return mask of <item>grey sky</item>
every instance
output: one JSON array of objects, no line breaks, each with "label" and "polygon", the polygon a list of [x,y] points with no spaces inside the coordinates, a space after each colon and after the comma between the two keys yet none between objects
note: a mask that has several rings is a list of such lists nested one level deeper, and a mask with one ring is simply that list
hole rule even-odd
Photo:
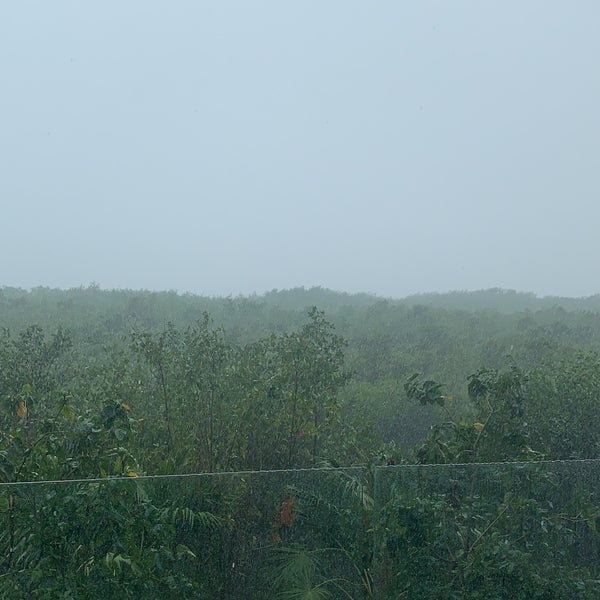
[{"label": "grey sky", "polygon": [[70,287],[96,282],[102,286],[175,290],[224,295],[304,285],[398,296],[419,292],[500,286],[544,294],[585,295],[600,292],[600,3],[593,1],[417,1],[407,2],[295,1],[5,2],[0,9],[0,204],[2,211],[0,285]]}]

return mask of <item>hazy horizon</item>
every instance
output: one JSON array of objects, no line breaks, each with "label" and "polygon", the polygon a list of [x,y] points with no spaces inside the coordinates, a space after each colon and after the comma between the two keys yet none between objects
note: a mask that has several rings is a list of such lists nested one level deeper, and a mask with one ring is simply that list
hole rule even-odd
[{"label": "hazy horizon", "polygon": [[600,51],[600,5],[592,1],[507,3],[443,2],[366,4],[352,1],[278,3],[271,1],[215,3],[137,1],[96,5],[65,1],[5,5],[0,12],[0,68],[3,74],[0,196],[3,216],[0,286],[70,288],[96,283],[103,289],[169,290],[224,297],[312,286],[397,299],[421,293],[501,288],[547,296],[584,297],[600,293],[600,236],[600,72],[596,64]]},{"label": "hazy horizon", "polygon": [[474,289],[455,289],[436,291],[415,292],[404,296],[386,296],[376,293],[363,291],[351,292],[339,289],[334,289],[323,286],[296,286],[288,288],[274,288],[257,292],[234,294],[201,294],[196,292],[182,291],[171,289],[132,288],[128,287],[110,288],[104,287],[95,282],[85,285],[62,287],[45,286],[41,285],[26,287],[0,285],[0,292],[4,289],[22,290],[28,293],[32,293],[39,289],[66,292],[73,290],[97,289],[102,292],[129,292],[138,293],[169,294],[174,293],[180,296],[187,295],[219,299],[238,298],[261,298],[273,293],[295,292],[301,290],[308,293],[315,290],[343,295],[369,296],[383,300],[398,301],[425,296],[449,296],[457,294],[474,294],[490,292],[498,292],[499,294],[533,296],[539,300],[551,298],[561,298],[567,300],[579,300],[600,296],[600,293],[581,296],[539,295],[532,291],[498,287]]}]

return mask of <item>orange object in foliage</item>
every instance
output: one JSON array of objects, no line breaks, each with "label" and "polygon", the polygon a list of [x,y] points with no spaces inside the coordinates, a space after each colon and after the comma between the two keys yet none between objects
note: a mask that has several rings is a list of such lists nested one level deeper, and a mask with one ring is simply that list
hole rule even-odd
[{"label": "orange object in foliage", "polygon": [[294,497],[290,496],[285,500],[284,500],[281,506],[278,517],[278,524],[281,525],[293,526],[295,520],[294,511],[295,502]]}]

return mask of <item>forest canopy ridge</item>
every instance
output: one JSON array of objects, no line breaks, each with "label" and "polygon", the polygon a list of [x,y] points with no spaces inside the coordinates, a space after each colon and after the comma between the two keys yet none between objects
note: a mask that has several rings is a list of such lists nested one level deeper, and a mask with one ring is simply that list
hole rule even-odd
[{"label": "forest canopy ridge", "polygon": [[198,294],[188,292],[182,293],[172,290],[105,289],[93,283],[88,286],[64,289],[41,286],[27,289],[5,286],[0,286],[0,306],[9,307],[28,301],[69,301],[73,302],[103,298],[107,302],[129,300],[134,297],[142,297],[193,303],[251,302],[289,310],[303,310],[313,305],[325,310],[334,310],[346,307],[360,308],[380,304],[412,306],[419,305],[445,309],[472,312],[484,310],[494,310],[506,314],[529,311],[535,311],[558,307],[568,311],[600,311],[600,294],[583,297],[539,296],[534,293],[496,287],[477,290],[454,290],[446,292],[427,292],[412,294],[402,298],[385,297],[365,292],[351,293],[319,286],[307,287],[300,286],[287,289],[273,289],[260,294],[225,296]]}]

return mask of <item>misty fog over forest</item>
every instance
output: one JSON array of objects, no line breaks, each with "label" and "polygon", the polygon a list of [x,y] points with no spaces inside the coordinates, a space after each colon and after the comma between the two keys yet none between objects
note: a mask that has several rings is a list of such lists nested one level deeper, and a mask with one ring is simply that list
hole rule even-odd
[{"label": "misty fog over forest", "polygon": [[600,596],[600,201],[600,4],[590,1],[477,2],[473,0],[407,2],[142,1],[90,3],[34,0],[0,7],[0,203],[2,214],[0,285],[0,599],[339,599],[598,600]]}]

